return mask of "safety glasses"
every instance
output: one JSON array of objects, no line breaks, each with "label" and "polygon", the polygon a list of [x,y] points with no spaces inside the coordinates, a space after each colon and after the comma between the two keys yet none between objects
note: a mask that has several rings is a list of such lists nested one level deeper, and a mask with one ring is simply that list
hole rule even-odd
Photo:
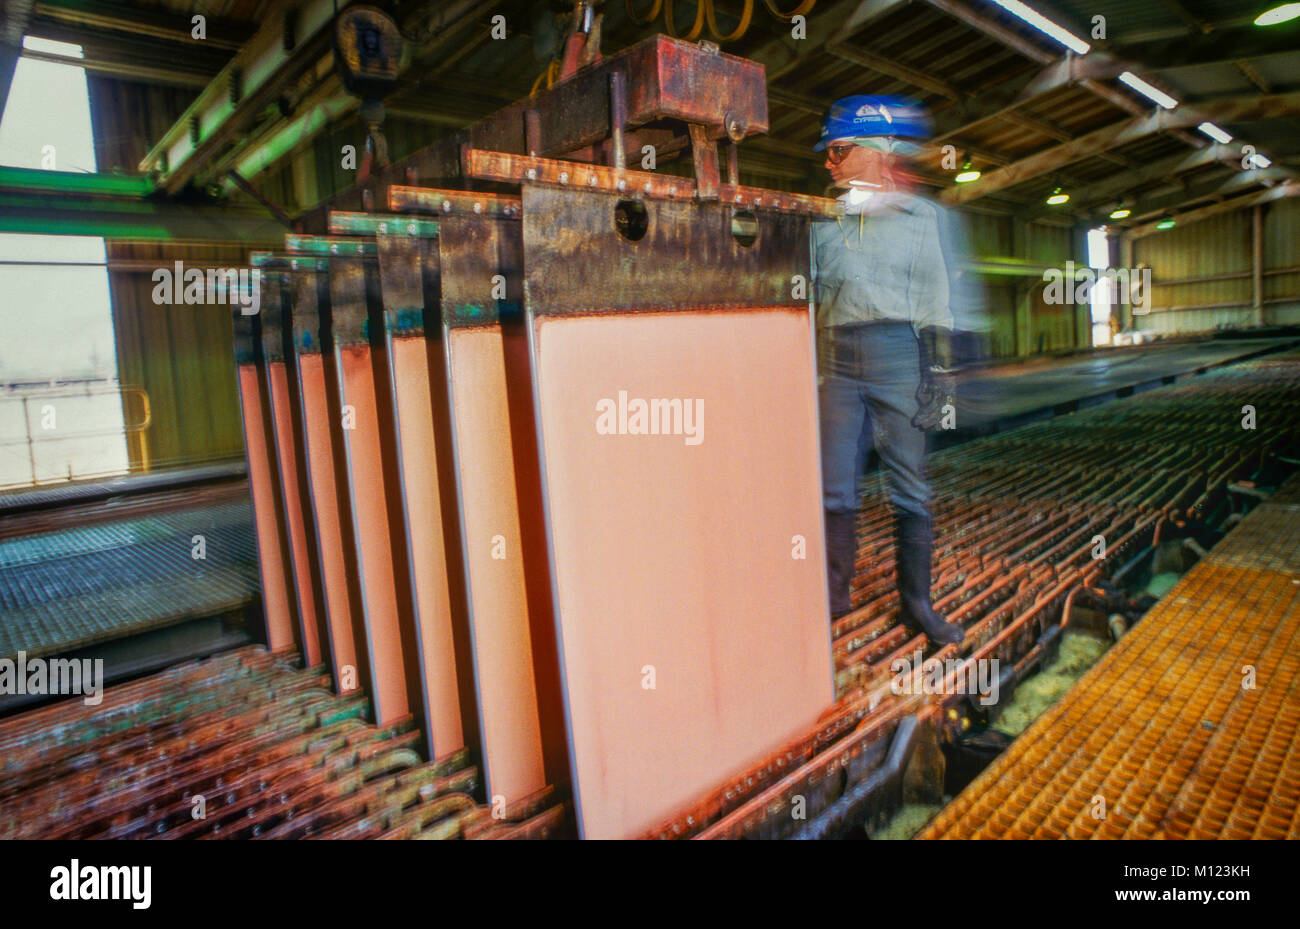
[{"label": "safety glasses", "polygon": [[825,150],[826,156],[830,164],[837,165],[844,161],[855,146],[853,143],[826,146]]}]

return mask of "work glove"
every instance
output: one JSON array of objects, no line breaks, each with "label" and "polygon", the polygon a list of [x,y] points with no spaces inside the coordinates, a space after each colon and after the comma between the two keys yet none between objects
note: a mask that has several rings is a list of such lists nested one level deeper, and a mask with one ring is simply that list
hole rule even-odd
[{"label": "work glove", "polygon": [[925,432],[937,429],[944,415],[944,407],[951,404],[955,409],[955,371],[952,366],[950,350],[951,331],[934,327],[926,327],[919,332],[919,354],[920,382],[916,392],[918,411],[911,421],[913,426]]}]

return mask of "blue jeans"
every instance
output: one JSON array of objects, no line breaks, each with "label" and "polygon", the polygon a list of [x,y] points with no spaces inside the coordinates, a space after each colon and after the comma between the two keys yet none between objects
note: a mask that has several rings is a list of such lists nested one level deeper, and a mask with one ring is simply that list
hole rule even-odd
[{"label": "blue jeans", "polygon": [[831,513],[856,512],[859,506],[859,481],[873,446],[880,457],[888,496],[894,511],[922,516],[928,513],[930,492],[924,469],[926,434],[910,423],[918,408],[916,393],[920,378],[918,341],[910,324],[889,322],[824,328],[819,335],[819,371],[822,376],[819,393],[824,506]]}]

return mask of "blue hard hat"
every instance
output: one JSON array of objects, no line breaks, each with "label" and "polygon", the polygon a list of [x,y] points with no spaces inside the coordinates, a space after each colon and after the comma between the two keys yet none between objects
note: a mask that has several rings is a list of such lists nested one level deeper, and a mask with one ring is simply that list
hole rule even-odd
[{"label": "blue hard hat", "polygon": [[823,123],[820,138],[813,151],[822,151],[829,143],[842,139],[873,137],[891,137],[925,139],[931,135],[931,126],[927,110],[920,103],[896,96],[855,95],[839,99],[833,103]]}]

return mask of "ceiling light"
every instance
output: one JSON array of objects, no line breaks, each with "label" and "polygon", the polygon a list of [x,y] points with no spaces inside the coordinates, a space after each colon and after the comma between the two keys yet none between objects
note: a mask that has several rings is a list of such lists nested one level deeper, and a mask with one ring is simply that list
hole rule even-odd
[{"label": "ceiling light", "polygon": [[976,180],[981,176],[981,172],[973,167],[971,162],[968,159],[964,164],[961,172],[955,176],[955,183],[968,183]]},{"label": "ceiling light", "polygon": [[1066,203],[1070,198],[1068,194],[1062,192],[1060,187],[1056,187],[1051,195],[1046,199],[1046,203],[1050,205],[1058,205]]},{"label": "ceiling light", "polygon": [[1270,159],[1260,153],[1256,153],[1249,156],[1248,163],[1253,166],[1261,169],[1270,167],[1272,163]]},{"label": "ceiling light", "polygon": [[1131,215],[1131,210],[1128,208],[1121,205],[1109,214],[1109,218],[1118,220],[1126,218]]},{"label": "ceiling light", "polygon": [[1123,83],[1167,109],[1172,109],[1178,105],[1178,101],[1129,71],[1125,71],[1119,75],[1119,80]]},{"label": "ceiling light", "polygon": [[1174,227],[1176,223],[1173,217],[1167,214],[1167,215],[1158,222],[1155,228],[1158,230],[1166,230]]},{"label": "ceiling light", "polygon": [[992,0],[996,4],[1047,35],[1066,47],[1078,54],[1086,54],[1092,47],[1086,42],[1018,0]]},{"label": "ceiling light", "polygon": [[1233,137],[1221,128],[1210,122],[1202,122],[1197,128],[1202,132],[1216,141],[1225,144],[1231,142]]},{"label": "ceiling light", "polygon": [[1261,14],[1253,21],[1256,26],[1269,26],[1285,22],[1300,16],[1300,3],[1284,3]]}]

